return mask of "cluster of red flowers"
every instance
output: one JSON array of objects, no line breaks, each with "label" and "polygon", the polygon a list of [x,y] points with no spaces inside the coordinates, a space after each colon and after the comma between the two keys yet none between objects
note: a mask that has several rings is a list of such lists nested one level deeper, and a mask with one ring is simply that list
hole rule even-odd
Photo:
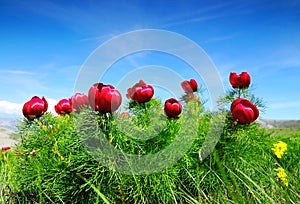
[{"label": "cluster of red flowers", "polygon": [[[70,113],[73,111],[80,111],[81,108],[85,106],[90,106],[92,109],[104,114],[107,113],[111,113],[117,110],[121,104],[122,98],[120,92],[111,85],[105,85],[102,83],[95,83],[89,90],[87,95],[82,93],[78,93],[74,94],[71,98],[67,99],[63,99],[58,102],[54,107],[57,114],[61,115]],[[147,84],[142,80],[140,81],[127,90],[127,94],[126,95],[129,100],[132,100],[138,103],[145,103],[150,101],[154,94],[154,89],[151,85]],[[23,114],[27,119],[32,120],[41,116],[47,111],[48,107],[48,103],[44,97],[40,98],[35,96],[23,105]],[[178,118],[182,110],[182,105],[176,98],[171,98],[165,101],[164,110],[167,117],[174,118]],[[185,93],[189,94],[193,94],[199,88],[197,83],[193,78],[189,81],[183,81],[181,85]]]},{"label": "cluster of red flowers", "polygon": [[[259,115],[259,111],[256,106],[248,100],[244,98],[236,98],[232,103],[230,109],[233,119],[243,124],[247,124],[251,123],[257,119]],[[246,72],[242,72],[241,74],[237,74],[233,72],[231,72],[229,78],[230,83],[234,89],[246,89],[249,87],[251,79],[249,74]]]},{"label": "cluster of red flowers", "polygon": [[[108,113],[112,113],[118,109],[122,101],[122,97],[119,91],[114,86],[101,83],[95,83],[89,90],[87,95],[81,93],[77,93],[70,98],[60,100],[55,106],[55,110],[59,115],[68,114],[74,111],[80,111],[81,108],[85,106],[89,106],[94,110],[98,111],[103,114]],[[230,108],[233,119],[243,124],[248,124],[256,120],[259,116],[259,112],[256,106],[247,99],[240,97],[233,101]],[[145,103],[150,101],[154,94],[154,89],[151,85],[147,84],[142,80],[140,81],[127,90],[126,96],[129,100],[133,100],[137,103]],[[44,97],[40,98],[35,95],[32,99],[24,104],[23,111],[24,116],[30,120],[42,116],[47,111],[48,103]],[[240,74],[230,73],[229,81],[233,88],[240,90],[248,88],[251,80],[250,76],[247,72],[243,72]],[[177,119],[181,113],[182,109],[181,103],[176,98],[171,98],[166,100],[164,106],[164,111],[167,117]],[[198,90],[198,83],[193,79],[189,80],[186,80],[181,83],[181,86],[186,95],[182,98],[187,102],[198,97],[193,94]]]}]

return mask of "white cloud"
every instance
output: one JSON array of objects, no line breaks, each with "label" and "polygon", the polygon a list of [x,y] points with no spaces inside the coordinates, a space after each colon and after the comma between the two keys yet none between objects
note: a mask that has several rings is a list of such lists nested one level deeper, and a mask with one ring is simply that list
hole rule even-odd
[{"label": "white cloud", "polygon": [[51,114],[57,115],[55,111],[54,106],[59,102],[57,100],[49,98],[46,98],[46,99],[48,103],[48,112],[53,113]]},{"label": "white cloud", "polygon": [[22,109],[23,105],[21,104],[16,103],[2,100],[0,102],[0,113],[15,115],[21,115],[22,113]]},{"label": "white cloud", "polygon": [[[10,115],[15,116],[22,116],[22,112],[23,104],[21,104],[13,102],[2,100],[0,100],[0,114]],[[48,107],[48,111],[46,112],[49,112],[55,115],[56,115],[56,113],[54,109],[54,107],[57,103],[58,101],[54,99],[48,98],[47,97]]]}]

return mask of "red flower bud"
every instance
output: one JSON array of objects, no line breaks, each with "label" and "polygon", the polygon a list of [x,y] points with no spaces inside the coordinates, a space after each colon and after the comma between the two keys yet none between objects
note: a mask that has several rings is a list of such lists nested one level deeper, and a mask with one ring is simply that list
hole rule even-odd
[{"label": "red flower bud", "polygon": [[132,87],[127,90],[127,94],[126,95],[128,99],[136,101],[138,103],[144,103],[150,101],[154,94],[154,90],[152,86],[150,85],[144,84],[146,83],[142,80],[141,80]]},{"label": "red flower bud", "polygon": [[197,80],[191,79],[189,80],[191,81],[186,80],[182,82],[181,81],[181,86],[185,93],[188,93],[186,94],[196,92],[198,89],[198,85],[196,81]]},{"label": "red flower bud", "polygon": [[130,113],[128,112],[123,112],[120,114],[121,118],[130,118]]},{"label": "red flower bud", "polygon": [[259,115],[259,111],[255,105],[248,100],[243,98],[238,98],[232,102],[231,107],[230,109],[234,120],[239,122],[243,124],[247,124],[251,123],[257,119]]},{"label": "red flower bud", "polygon": [[239,75],[234,72],[231,72],[229,78],[230,84],[231,84],[233,88],[248,88],[250,84],[251,80],[250,76],[247,72],[243,72],[240,74]]},{"label": "red flower bud", "polygon": [[88,97],[84,94],[80,93],[75,93],[71,98],[73,108],[77,111],[78,111],[83,107],[89,105]]},{"label": "red flower bud", "polygon": [[8,146],[5,146],[7,147],[2,147],[1,150],[4,151],[8,150],[12,147]]},{"label": "red flower bud", "polygon": [[173,98],[171,98],[165,101],[164,109],[165,113],[169,118],[173,118],[177,119],[182,110],[182,106],[180,102],[177,100]]},{"label": "red flower bud", "polygon": [[102,83],[95,83],[89,90],[88,97],[90,106],[95,110],[100,112],[101,113],[111,113],[117,110],[121,104],[122,100],[122,96],[121,96],[120,92],[111,85],[105,85]]},{"label": "red flower bud", "polygon": [[62,115],[71,113],[73,110],[72,106],[72,102],[71,99],[63,99],[59,101],[55,107],[54,107],[57,114]]},{"label": "red flower bud", "polygon": [[29,154],[35,156],[36,154],[36,150],[32,150]]},{"label": "red flower bud", "polygon": [[48,108],[48,104],[45,98],[43,96],[41,100],[39,97],[35,96],[31,98],[32,99],[25,103],[22,110],[23,114],[27,119],[32,120],[41,116],[46,112]]}]

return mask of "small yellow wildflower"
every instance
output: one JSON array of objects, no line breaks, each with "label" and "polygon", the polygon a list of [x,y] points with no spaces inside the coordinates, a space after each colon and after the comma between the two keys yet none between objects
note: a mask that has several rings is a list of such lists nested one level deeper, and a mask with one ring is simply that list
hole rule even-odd
[{"label": "small yellow wildflower", "polygon": [[38,120],[38,122],[37,122],[40,127],[45,131],[47,130],[47,127],[46,126],[42,124],[42,122]]},{"label": "small yellow wildflower", "polygon": [[280,167],[274,170],[277,171],[277,176],[284,184],[284,185],[288,186],[288,182],[287,175],[282,167]]},{"label": "small yellow wildflower", "polygon": [[281,141],[277,142],[279,143],[273,144],[274,148],[272,148],[272,149],[277,157],[277,158],[281,158],[284,153],[287,149],[287,144]]}]

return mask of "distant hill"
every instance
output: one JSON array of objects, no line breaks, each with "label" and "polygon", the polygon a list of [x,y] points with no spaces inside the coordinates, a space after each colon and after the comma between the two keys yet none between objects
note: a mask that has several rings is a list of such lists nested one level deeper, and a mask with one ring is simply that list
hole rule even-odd
[{"label": "distant hill", "polygon": [[12,134],[13,136],[14,131],[3,127],[0,127],[0,148],[3,147],[7,146],[11,146],[15,144],[17,141],[11,138]]},{"label": "distant hill", "polygon": [[279,120],[263,119],[259,119],[258,122],[262,127],[267,128],[279,128],[296,129],[300,129],[300,120]]},{"label": "distant hill", "polygon": [[11,130],[16,130],[16,126],[18,122],[18,120],[14,118],[0,118],[0,127],[5,128]]},{"label": "distant hill", "polygon": [[13,139],[14,132],[16,131],[16,127],[18,122],[18,120],[14,118],[0,118],[0,148],[6,146],[11,146],[17,142],[15,139]]}]

